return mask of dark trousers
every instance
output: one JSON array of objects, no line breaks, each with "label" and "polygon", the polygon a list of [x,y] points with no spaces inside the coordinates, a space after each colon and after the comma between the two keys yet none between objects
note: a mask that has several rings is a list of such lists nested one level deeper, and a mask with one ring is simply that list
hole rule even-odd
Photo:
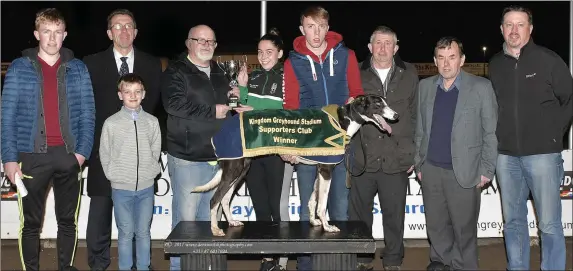
[{"label": "dark trousers", "polygon": [[[402,172],[394,174],[387,174],[381,171],[371,173],[366,172],[359,176],[355,177],[351,177],[351,186],[349,194],[349,219],[355,221],[364,221],[371,229],[373,225],[373,213],[374,197],[378,192],[378,197],[383,218],[383,228],[385,247],[381,255],[383,259],[384,266],[401,266],[404,254],[404,246],[403,242],[405,211],[407,188],[409,180],[407,172]],[[358,259],[359,263],[369,263],[373,260],[373,255],[359,255]]]},{"label": "dark trousers", "polygon": [[281,221],[280,212],[280,205],[284,173],[285,163],[278,155],[270,155],[253,159],[248,173],[247,172],[246,181],[250,196],[253,203],[253,207],[255,212],[257,221]]},{"label": "dark trousers", "polygon": [[430,260],[448,265],[456,270],[478,270],[477,226],[481,200],[481,189],[475,187],[466,189],[461,187],[455,178],[454,171],[434,166],[427,162],[421,167],[421,183],[425,214],[427,234],[430,244]]},{"label": "dark trousers", "polygon": [[43,154],[20,153],[19,160],[23,176],[22,180],[28,191],[28,196],[18,199],[21,219],[20,252],[24,270],[39,270],[39,255],[40,247],[39,234],[43,219],[47,192],[52,180],[55,205],[55,212],[58,226],[57,239],[58,270],[67,270],[72,266],[78,238],[77,227],[77,215],[79,211],[81,190],[80,167],[74,154],[67,153],[65,146],[49,147],[47,153]]},{"label": "dark trousers", "polygon": [[88,264],[92,270],[104,270],[108,268],[110,264],[110,251],[112,227],[112,216],[113,204],[111,196],[94,196],[90,198],[90,205],[86,235],[87,250]]}]

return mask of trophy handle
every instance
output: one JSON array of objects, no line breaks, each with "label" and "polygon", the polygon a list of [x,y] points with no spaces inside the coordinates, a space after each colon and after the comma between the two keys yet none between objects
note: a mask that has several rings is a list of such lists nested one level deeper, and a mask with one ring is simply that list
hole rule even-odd
[{"label": "trophy handle", "polygon": [[216,63],[219,67],[220,68],[224,71],[225,75],[227,73],[225,69],[221,66],[222,61],[221,60],[221,56],[217,56],[216,61]]}]

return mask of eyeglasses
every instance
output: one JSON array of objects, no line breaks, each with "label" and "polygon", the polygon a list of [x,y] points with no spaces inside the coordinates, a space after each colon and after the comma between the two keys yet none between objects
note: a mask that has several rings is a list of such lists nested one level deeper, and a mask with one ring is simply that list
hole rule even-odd
[{"label": "eyeglasses", "polygon": [[118,23],[113,25],[112,25],[110,29],[121,30],[123,28],[128,29],[126,30],[134,29],[135,27],[132,23],[128,23],[124,25],[122,24]]},{"label": "eyeglasses", "polygon": [[202,45],[206,45],[204,44],[209,43],[207,44],[211,46],[215,46],[217,45],[217,41],[215,40],[195,39],[197,38],[190,38],[188,39],[196,41],[198,44]]}]

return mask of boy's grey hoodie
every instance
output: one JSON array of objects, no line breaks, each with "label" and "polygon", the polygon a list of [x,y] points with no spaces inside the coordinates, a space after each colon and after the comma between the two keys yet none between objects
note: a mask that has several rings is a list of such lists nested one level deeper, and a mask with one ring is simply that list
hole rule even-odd
[{"label": "boy's grey hoodie", "polygon": [[110,182],[112,188],[126,190],[137,191],[148,188],[154,184],[154,179],[160,172],[160,168],[159,161],[161,153],[161,135],[158,121],[156,117],[147,113],[140,107],[137,111],[122,107],[120,111],[109,117],[104,123],[101,136],[99,152],[101,162],[105,175]]}]

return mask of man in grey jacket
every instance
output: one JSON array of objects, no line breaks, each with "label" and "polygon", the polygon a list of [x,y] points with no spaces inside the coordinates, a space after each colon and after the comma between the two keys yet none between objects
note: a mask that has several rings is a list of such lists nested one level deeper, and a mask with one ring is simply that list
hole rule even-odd
[{"label": "man in grey jacket", "polygon": [[465,59],[462,43],[458,39],[451,37],[444,37],[437,42],[434,52],[434,61],[440,74],[420,80],[417,118],[415,168],[421,183],[425,212],[427,234],[431,245],[429,270],[453,269],[478,270],[477,231],[477,224],[480,208],[481,188],[493,179],[497,154],[497,139],[495,133],[497,121],[497,103],[490,80],[469,74],[461,69]]},{"label": "man in grey jacket", "polygon": [[[400,118],[397,122],[392,123],[392,134],[383,133],[373,125],[368,124],[363,126],[359,133],[353,140],[354,158],[351,172],[351,186],[349,194],[349,220],[356,220],[365,222],[372,229],[373,219],[374,196],[378,193],[379,202],[383,215],[383,226],[385,247],[382,253],[383,263],[385,270],[396,270],[400,268],[404,255],[404,248],[403,241],[406,197],[409,180],[408,176],[413,170],[415,146],[414,142],[416,111],[416,98],[419,79],[414,65],[402,61],[397,54],[398,48],[396,32],[385,26],[379,26],[373,31],[368,46],[372,56],[360,64],[360,75],[364,93],[384,96],[388,104],[399,114]],[[372,256],[358,258],[360,270],[372,270]]]}]

